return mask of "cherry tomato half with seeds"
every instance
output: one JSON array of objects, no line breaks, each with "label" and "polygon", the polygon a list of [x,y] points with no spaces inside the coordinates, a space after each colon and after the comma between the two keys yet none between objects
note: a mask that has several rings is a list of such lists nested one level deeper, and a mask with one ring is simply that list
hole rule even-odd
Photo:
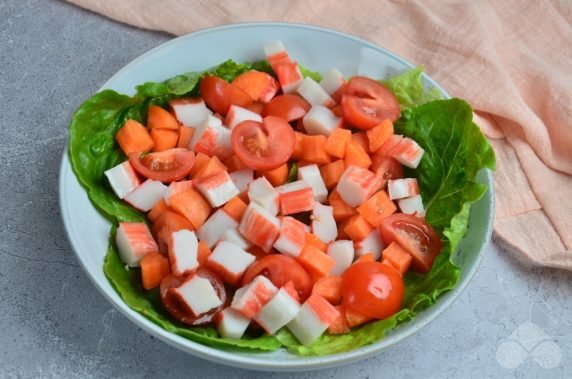
[{"label": "cherry tomato half with seeds", "polygon": [[264,116],[277,116],[289,122],[303,118],[307,114],[310,109],[311,105],[301,97],[293,94],[286,94],[277,96],[270,101],[265,107],[262,114]]},{"label": "cherry tomato half with seeds", "polygon": [[147,178],[164,182],[170,182],[180,180],[188,175],[194,163],[195,157],[194,153],[184,148],[174,148],[163,151],[145,154],[135,152],[129,154],[129,161],[135,170],[141,175]]}]

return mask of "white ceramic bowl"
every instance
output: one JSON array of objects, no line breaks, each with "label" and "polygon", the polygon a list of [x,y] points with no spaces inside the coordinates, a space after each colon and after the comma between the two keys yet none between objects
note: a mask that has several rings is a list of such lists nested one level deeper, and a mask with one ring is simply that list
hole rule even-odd
[{"label": "white ceramic bowl", "polygon": [[[456,260],[462,269],[461,279],[456,289],[443,295],[436,304],[419,314],[414,320],[401,325],[377,343],[344,353],[320,357],[300,357],[281,350],[271,353],[239,353],[220,350],[202,345],[165,331],[128,307],[111,286],[103,272],[103,263],[107,248],[110,225],[94,208],[72,171],[66,149],[61,164],[59,189],[61,212],[70,242],[84,270],[95,285],[112,304],[134,323],[152,335],[181,350],[212,361],[244,368],[278,371],[291,371],[330,367],[345,364],[369,357],[415,333],[434,319],[452,302],[467,285],[477,269],[491,235],[494,206],[492,175],[487,171],[482,171],[477,179],[489,187],[487,194],[471,208],[469,231],[458,250]],[[188,71],[202,71],[231,58],[238,62],[264,59],[262,48],[264,44],[281,39],[287,47],[291,56],[309,69],[323,71],[335,66],[346,76],[360,74],[378,78],[394,75],[413,67],[410,63],[390,52],[364,40],[342,33],[312,26],[278,23],[251,23],[224,26],[203,30],[177,38],[159,46],[136,59],[122,69],[105,83],[100,90],[111,89],[127,94],[133,94],[135,86],[147,81],[160,81]],[[423,80],[427,88],[436,87],[447,97],[445,90],[425,74]]]}]

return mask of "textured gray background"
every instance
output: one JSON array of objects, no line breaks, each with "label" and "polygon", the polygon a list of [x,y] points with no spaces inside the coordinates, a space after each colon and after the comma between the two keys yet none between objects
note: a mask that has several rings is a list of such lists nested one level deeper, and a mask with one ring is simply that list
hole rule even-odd
[{"label": "textured gray background", "polygon": [[[444,314],[418,334],[376,357],[346,367],[294,375],[257,373],[213,364],[182,353],[149,336],[117,313],[92,285],[78,264],[67,242],[59,215],[57,179],[60,160],[67,138],[67,125],[76,107],[114,73],[137,56],[169,39],[168,35],[139,30],[118,24],[59,1],[0,1],[0,199],[0,377],[226,377],[328,377],[332,378],[423,377],[572,377],[572,274],[545,269],[527,268],[515,260],[509,249],[495,242],[489,249],[479,271],[467,290]],[[560,362],[556,368],[544,369],[530,357],[513,370],[502,367],[497,359],[497,349],[504,362],[515,362],[506,354],[518,352],[519,346],[503,344],[518,326],[528,322],[538,325],[556,345],[543,345],[553,348],[551,356],[544,357],[540,348],[533,352],[547,364]]]}]

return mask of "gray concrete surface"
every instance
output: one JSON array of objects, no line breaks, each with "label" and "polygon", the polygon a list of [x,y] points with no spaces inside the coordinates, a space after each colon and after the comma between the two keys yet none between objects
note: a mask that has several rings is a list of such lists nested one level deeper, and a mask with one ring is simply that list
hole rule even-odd
[{"label": "gray concrete surface", "polygon": [[509,249],[495,242],[488,251],[479,272],[467,290],[442,316],[416,335],[376,357],[345,367],[295,375],[258,373],[213,364],[182,353],[151,337],[125,319],[96,291],[78,264],[66,240],[59,213],[57,179],[60,160],[67,136],[67,125],[75,108],[117,70],[140,54],[169,39],[168,35],[143,31],[119,24],[62,2],[5,0],[0,3],[0,188],[0,377],[63,377],[67,378],[142,377],[212,377],[238,378],[297,377],[304,378],[453,377],[572,377],[572,274],[540,268],[527,268],[514,259]]}]

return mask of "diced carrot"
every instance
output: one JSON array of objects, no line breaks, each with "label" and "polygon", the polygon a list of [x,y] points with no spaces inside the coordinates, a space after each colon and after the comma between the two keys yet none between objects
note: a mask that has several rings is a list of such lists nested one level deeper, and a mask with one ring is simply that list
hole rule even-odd
[{"label": "diced carrot", "polygon": [[176,118],[170,113],[164,109],[158,106],[154,105],[150,105],[148,111],[147,123],[147,127],[151,130],[156,129],[169,129],[175,131],[179,130],[179,124]]},{"label": "diced carrot", "polygon": [[382,262],[391,266],[398,270],[402,275],[407,272],[411,264],[412,260],[412,256],[396,242],[392,242],[382,253]]},{"label": "diced carrot", "polygon": [[208,245],[203,241],[199,241],[198,246],[197,260],[198,260],[200,266],[204,267],[206,264],[209,257],[211,253],[211,251]]},{"label": "diced carrot", "polygon": [[198,179],[210,176],[216,173],[227,170],[226,166],[220,161],[218,157],[212,156],[207,162],[195,175],[193,178]]},{"label": "diced carrot", "polygon": [[338,305],[335,307],[339,314],[335,321],[328,327],[329,334],[344,334],[350,332],[349,324],[346,316],[345,309],[344,305]]},{"label": "diced carrot", "polygon": [[341,128],[338,128],[333,130],[331,134],[327,139],[325,147],[326,151],[331,155],[335,157],[343,159],[345,155],[346,147],[347,143],[351,141],[352,132],[349,130]]},{"label": "diced carrot", "polygon": [[140,123],[134,120],[128,120],[118,131],[115,136],[116,140],[125,154],[128,154],[134,152],[148,152],[153,148],[154,142],[150,135],[148,130]]},{"label": "diced carrot", "polygon": [[371,224],[364,219],[361,215],[355,215],[349,219],[347,224],[344,229],[348,236],[355,242],[363,240],[374,228]]},{"label": "diced carrot", "polygon": [[211,212],[211,208],[209,204],[198,192],[193,189],[188,189],[172,196],[171,195],[170,201],[172,208],[191,222],[193,226],[197,229],[205,222]]},{"label": "diced carrot", "polygon": [[329,199],[329,203],[333,208],[333,216],[336,221],[340,221],[348,219],[353,215],[357,214],[356,210],[343,201],[339,194],[336,190],[333,190],[330,195],[328,199]]},{"label": "diced carrot", "polygon": [[350,327],[354,327],[360,325],[361,325],[373,319],[373,318],[360,313],[353,310],[349,308],[345,307],[345,312],[346,318]]},{"label": "diced carrot", "polygon": [[312,291],[313,295],[315,293],[321,296],[329,302],[334,305],[339,304],[341,300],[342,278],[338,276],[325,276],[316,281],[313,287]]},{"label": "diced carrot", "polygon": [[343,159],[339,159],[335,161],[324,165],[320,167],[320,172],[323,180],[327,189],[330,190],[336,186],[345,170],[345,163]]},{"label": "diced carrot", "polygon": [[331,160],[331,156],[325,151],[325,146],[327,139],[325,136],[321,135],[310,136],[308,135],[302,140],[303,158],[306,161],[314,163],[321,164],[329,163]]},{"label": "diced carrot", "polygon": [[316,294],[312,294],[305,302],[305,306],[308,306],[321,322],[329,325],[335,321],[339,314],[335,307],[322,297]]},{"label": "diced carrot", "polygon": [[166,253],[168,245],[168,240],[172,233],[184,229],[193,230],[195,229],[192,223],[188,219],[177,213],[169,210],[164,210],[152,225],[152,232],[157,241],[161,252]]},{"label": "diced carrot", "polygon": [[293,282],[294,281],[288,281],[282,288],[294,299],[299,303],[300,301],[300,297],[298,292]]},{"label": "diced carrot", "polygon": [[366,262],[375,262],[375,255],[372,251],[371,253],[367,253],[363,255],[354,261],[353,263]]},{"label": "diced carrot", "polygon": [[337,105],[331,109],[335,116],[339,117],[343,117],[343,110],[341,105]]},{"label": "diced carrot", "polygon": [[306,135],[300,132],[296,131],[295,130],[296,142],[294,149],[294,150],[291,156],[291,159],[298,160],[303,157],[303,146],[302,148],[303,140]]},{"label": "diced carrot", "polygon": [[158,286],[166,275],[170,274],[170,267],[168,259],[157,252],[153,252],[145,255],[140,263],[141,267],[142,283],[144,289],[149,290]]},{"label": "diced carrot", "polygon": [[389,119],[383,120],[383,122],[371,129],[366,132],[369,144],[369,148],[370,152],[375,152],[390,138],[394,131],[393,124]]},{"label": "diced carrot", "polygon": [[233,154],[228,158],[223,161],[223,163],[227,168],[229,173],[236,171],[243,170],[241,169],[246,169],[247,167],[237,156]]},{"label": "diced carrot", "polygon": [[368,169],[370,165],[371,167],[372,162],[367,152],[363,150],[361,146],[357,143],[351,140],[346,146],[345,159],[346,167],[354,165]]},{"label": "diced carrot", "polygon": [[313,279],[317,279],[329,275],[335,264],[335,260],[324,252],[312,245],[306,244],[297,258],[298,262],[303,266]]},{"label": "diced carrot", "polygon": [[327,245],[322,241],[315,235],[313,233],[307,232],[306,235],[305,241],[305,245],[313,246],[324,253],[327,251]]},{"label": "diced carrot", "polygon": [[147,217],[150,222],[155,222],[155,220],[159,217],[162,212],[168,209],[169,209],[169,207],[164,200],[165,199],[161,199],[160,201],[156,203],[154,207],[147,213]]},{"label": "diced carrot", "polygon": [[351,219],[351,217],[339,222],[338,223],[338,234],[337,239],[340,240],[350,240],[350,238],[347,233],[346,234],[345,228],[348,224]]},{"label": "diced carrot", "polygon": [[223,210],[230,216],[239,223],[247,207],[247,205],[240,197],[236,196],[231,199],[224,205]]},{"label": "diced carrot", "polygon": [[275,187],[285,184],[288,178],[288,174],[289,172],[287,163],[285,163],[275,169],[261,172],[262,175]]},{"label": "diced carrot", "polygon": [[153,151],[158,152],[167,150],[176,147],[179,135],[177,131],[166,129],[160,129],[156,128],[151,130],[150,134],[152,139],[153,139],[154,143]]},{"label": "diced carrot", "polygon": [[314,162],[309,162],[302,159],[297,162],[298,168],[314,164]]},{"label": "diced carrot", "polygon": [[194,178],[198,172],[203,169],[205,165],[209,162],[210,158],[209,156],[201,152],[198,152],[195,156],[195,161],[193,165],[189,175]]},{"label": "diced carrot", "polygon": [[384,219],[396,212],[397,208],[392,200],[390,200],[388,195],[385,190],[380,190],[357,208],[358,213],[368,222],[375,227],[379,227]]},{"label": "diced carrot", "polygon": [[274,78],[267,73],[253,70],[244,73],[235,78],[232,82],[232,84],[245,92],[255,101],[268,102],[275,95],[279,88],[279,84]]},{"label": "diced carrot", "polygon": [[194,128],[181,126],[179,130],[179,136],[177,144],[177,147],[182,148],[188,148],[188,146],[194,134],[195,130]]},{"label": "diced carrot", "polygon": [[265,105],[263,103],[255,101],[248,107],[246,108],[253,112],[261,115],[264,109]]},{"label": "diced carrot", "polygon": [[360,131],[362,132],[353,133],[352,136],[352,141],[356,143],[369,155],[370,153],[369,141],[367,135],[365,131]]}]

